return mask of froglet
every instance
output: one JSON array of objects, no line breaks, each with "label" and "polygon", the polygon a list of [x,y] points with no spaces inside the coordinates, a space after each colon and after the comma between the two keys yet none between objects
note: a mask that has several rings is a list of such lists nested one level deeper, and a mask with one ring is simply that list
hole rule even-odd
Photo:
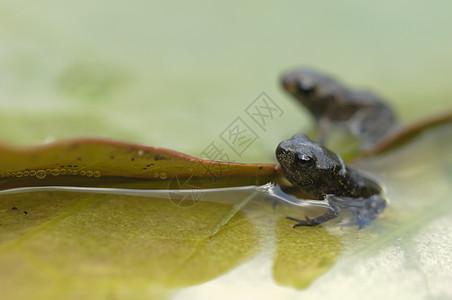
[{"label": "froglet", "polygon": [[299,101],[303,106],[307,108],[316,120],[319,126],[319,138],[316,140],[323,145],[329,129],[332,124],[337,125],[347,130],[353,135],[363,140],[363,144],[362,148],[367,149],[371,147],[395,127],[396,119],[393,110],[378,95],[366,90],[350,89],[345,86],[334,78],[317,71],[309,69],[301,68],[283,74],[281,81],[282,85],[286,91]]},{"label": "froglet", "polygon": [[297,222],[294,226],[311,226],[320,224],[338,216],[342,207],[351,209],[357,220],[349,225],[358,225],[360,229],[367,223],[377,218],[386,206],[386,200],[381,194],[382,190],[378,184],[360,174],[355,170],[346,166],[340,156],[321,145],[312,141],[303,134],[297,134],[290,139],[282,141],[277,147],[276,156],[281,166],[283,174],[294,186],[318,200],[326,200],[330,207],[325,214],[311,219],[307,217],[303,220],[287,217]]}]

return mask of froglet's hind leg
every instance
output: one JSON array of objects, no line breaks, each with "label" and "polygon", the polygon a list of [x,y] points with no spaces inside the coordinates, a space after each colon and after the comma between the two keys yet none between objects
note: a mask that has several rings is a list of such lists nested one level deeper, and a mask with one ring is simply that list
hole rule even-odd
[{"label": "froglet's hind leg", "polygon": [[[302,220],[290,217],[285,217],[288,219],[298,222],[297,224],[293,225],[293,229],[294,228],[301,226],[313,226],[318,225],[325,222],[337,217],[338,216],[340,212],[340,208],[335,204],[334,203],[329,201],[329,203],[330,207],[326,213],[318,217],[312,219],[306,216],[305,215],[305,220]],[[329,200],[330,196],[326,199]]]},{"label": "froglet's hind leg", "polygon": [[360,230],[364,225],[374,220],[382,213],[385,208],[387,204],[385,199],[379,195],[373,195],[367,198],[360,198],[353,200],[349,202],[342,203],[342,207],[348,208],[352,211],[356,218],[355,221],[342,225],[347,226],[358,225]]}]

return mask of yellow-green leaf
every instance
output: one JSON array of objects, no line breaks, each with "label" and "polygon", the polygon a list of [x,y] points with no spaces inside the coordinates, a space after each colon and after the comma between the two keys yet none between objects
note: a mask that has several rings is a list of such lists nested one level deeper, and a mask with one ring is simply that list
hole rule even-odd
[{"label": "yellow-green leaf", "polygon": [[4,299],[21,298],[32,294],[35,298],[70,297],[81,293],[106,297],[110,294],[130,293],[133,289],[135,295],[166,294],[173,288],[194,285],[213,279],[238,265],[257,251],[258,238],[253,227],[240,213],[228,224],[226,231],[209,240],[209,232],[220,218],[230,209],[230,205],[202,202],[189,208],[178,207],[166,199],[110,195],[86,194],[66,192],[38,192],[32,194],[0,195],[0,271],[0,285]]}]

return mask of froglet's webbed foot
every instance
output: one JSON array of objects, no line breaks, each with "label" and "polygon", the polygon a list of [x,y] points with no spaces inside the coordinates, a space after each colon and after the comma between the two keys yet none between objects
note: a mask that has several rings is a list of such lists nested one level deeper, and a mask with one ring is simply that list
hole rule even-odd
[{"label": "froglet's webbed foot", "polygon": [[328,200],[330,207],[326,213],[318,217],[312,219],[306,216],[305,215],[305,220],[302,220],[290,217],[286,217],[287,219],[292,220],[297,222],[299,222],[292,227],[295,228],[301,226],[315,226],[335,218],[339,215],[340,211],[340,208],[329,200],[333,197],[329,195],[328,195],[326,200]]},{"label": "froglet's webbed foot", "polygon": [[302,220],[290,217],[285,217],[288,219],[297,222],[297,224],[293,225],[293,229],[294,228],[301,226],[314,226],[319,224],[311,219],[307,216],[305,216],[305,220]]}]

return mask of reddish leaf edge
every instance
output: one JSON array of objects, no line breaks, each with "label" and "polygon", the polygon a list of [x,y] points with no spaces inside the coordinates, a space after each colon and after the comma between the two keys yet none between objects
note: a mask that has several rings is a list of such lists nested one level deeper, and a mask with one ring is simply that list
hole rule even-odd
[{"label": "reddish leaf edge", "polygon": [[383,154],[402,146],[408,143],[425,131],[444,124],[452,122],[452,110],[450,110],[445,112],[436,114],[420,120],[400,126],[391,132],[371,148],[355,157],[352,161],[355,161],[378,155]]},{"label": "reddish leaf edge", "polygon": [[[20,160],[51,151],[57,151],[63,153],[69,149],[76,149],[81,147],[98,146],[104,147],[102,151],[107,151],[104,149],[110,149],[121,152],[123,156],[134,153],[138,156],[143,155],[154,158],[152,165],[163,165],[168,168],[167,177],[162,179],[169,179],[175,176],[203,178],[215,176],[220,178],[227,177],[260,176],[272,178],[281,174],[280,168],[276,164],[260,163],[246,163],[224,162],[197,158],[180,152],[164,148],[132,143],[109,139],[85,137],[86,138],[78,138],[61,140],[45,144],[26,146],[13,146],[5,144],[0,144],[0,173],[7,174],[15,171],[10,169],[5,170],[4,166],[8,164],[15,164],[7,157],[14,157],[20,165]],[[155,173],[145,171],[133,172],[123,167],[122,173],[118,174],[113,170],[106,170],[102,175],[132,177],[136,178],[151,179],[155,177]],[[96,163],[105,165],[112,164],[106,157],[104,162],[97,157]],[[43,165],[39,168],[51,169],[56,166]],[[69,163],[63,160],[55,162],[56,165]],[[101,153],[108,157],[108,153]]]}]

